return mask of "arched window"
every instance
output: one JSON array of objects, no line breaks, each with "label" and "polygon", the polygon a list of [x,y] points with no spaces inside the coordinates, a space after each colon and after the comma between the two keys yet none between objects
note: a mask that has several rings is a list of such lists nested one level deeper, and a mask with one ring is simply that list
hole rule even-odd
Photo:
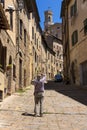
[{"label": "arched window", "polygon": [[49,15],[48,20],[49,23],[51,21],[51,17]]}]

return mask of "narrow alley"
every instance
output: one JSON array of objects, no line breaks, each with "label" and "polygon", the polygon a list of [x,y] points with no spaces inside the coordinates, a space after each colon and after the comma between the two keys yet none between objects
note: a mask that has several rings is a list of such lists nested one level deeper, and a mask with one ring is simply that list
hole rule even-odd
[{"label": "narrow alley", "polygon": [[66,86],[60,83],[49,82],[45,87],[44,109],[44,113],[43,117],[34,117],[33,114],[34,103],[33,94],[33,86],[30,86],[30,88],[27,88],[25,92],[21,93],[15,93],[12,95],[6,98],[5,98],[3,102],[0,102],[0,130],[87,130],[87,122],[86,124],[87,118],[87,91],[73,86],[68,85]]}]

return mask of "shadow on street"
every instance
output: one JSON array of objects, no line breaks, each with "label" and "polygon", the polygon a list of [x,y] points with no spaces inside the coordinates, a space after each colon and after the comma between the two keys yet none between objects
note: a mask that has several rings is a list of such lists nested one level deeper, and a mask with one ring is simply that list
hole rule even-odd
[{"label": "shadow on street", "polygon": [[32,114],[26,112],[21,114],[24,116],[34,116],[34,114]]},{"label": "shadow on street", "polygon": [[46,83],[45,86],[45,90],[55,90],[57,92],[67,96],[85,105],[87,105],[87,89],[83,89],[74,85],[65,85],[62,83],[60,83],[52,81],[48,81],[47,85]]}]

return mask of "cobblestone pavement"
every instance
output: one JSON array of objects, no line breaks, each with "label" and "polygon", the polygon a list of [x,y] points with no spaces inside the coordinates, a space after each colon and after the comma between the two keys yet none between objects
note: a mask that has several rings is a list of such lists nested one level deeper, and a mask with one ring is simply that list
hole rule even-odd
[{"label": "cobblestone pavement", "polygon": [[87,130],[87,90],[82,90],[82,89],[71,86],[65,86],[61,84],[55,83],[51,83],[49,84],[48,84],[45,91],[44,106],[44,113],[43,117],[34,117],[33,114],[34,103],[33,94],[33,86],[29,89],[28,89],[23,93],[16,93],[4,99],[4,101],[0,103],[0,130]]}]

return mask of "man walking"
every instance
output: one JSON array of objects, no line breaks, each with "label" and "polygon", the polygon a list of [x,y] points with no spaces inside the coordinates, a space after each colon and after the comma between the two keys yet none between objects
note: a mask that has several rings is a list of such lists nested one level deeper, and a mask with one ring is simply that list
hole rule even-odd
[{"label": "man walking", "polygon": [[44,92],[44,83],[46,80],[46,75],[41,74],[43,75],[38,74],[37,77],[38,78],[32,81],[32,82],[34,86],[34,100],[35,104],[34,111],[36,117],[38,113],[37,112],[38,103],[40,106],[40,108],[39,113],[41,118],[43,115],[43,106]]}]

